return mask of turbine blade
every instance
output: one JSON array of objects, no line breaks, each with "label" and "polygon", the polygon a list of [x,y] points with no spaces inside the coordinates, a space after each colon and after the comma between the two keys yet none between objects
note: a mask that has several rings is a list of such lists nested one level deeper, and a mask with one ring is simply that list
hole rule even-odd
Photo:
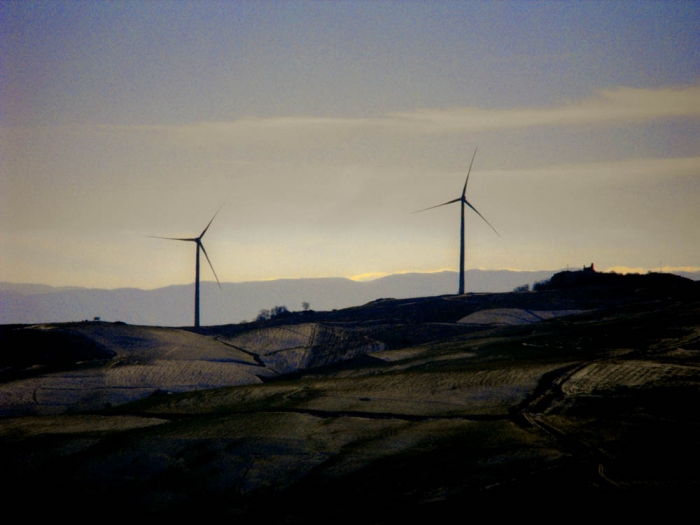
[{"label": "turbine blade", "polygon": [[207,225],[198,238],[199,239],[201,240],[210,226],[216,216],[219,212],[223,206],[223,205],[219,207],[212,218]]},{"label": "turbine blade", "polygon": [[212,264],[204,247],[202,243],[198,239],[197,243],[198,245],[202,250],[206,258],[215,277],[220,289],[222,289],[222,288]]},{"label": "turbine blade", "polygon": [[195,238],[171,238],[169,237],[151,236],[150,235],[147,237],[152,238],[163,239],[168,240],[172,240],[187,241],[196,242],[199,240]]},{"label": "turbine blade", "polygon": [[432,209],[450,204],[461,201],[462,199],[463,198],[458,198],[453,200],[452,200],[445,203],[430,207],[412,212],[413,213],[417,213],[425,211]]},{"label": "turbine blade", "polygon": [[500,235],[492,225],[486,220],[484,216],[480,213],[465,199],[464,198],[463,202],[479,215],[491,228],[500,238]]},{"label": "turbine blade", "polygon": [[462,194],[462,198],[465,198],[467,185],[469,177],[472,167],[476,153],[478,149],[478,147],[476,147],[470,165],[463,190]]}]

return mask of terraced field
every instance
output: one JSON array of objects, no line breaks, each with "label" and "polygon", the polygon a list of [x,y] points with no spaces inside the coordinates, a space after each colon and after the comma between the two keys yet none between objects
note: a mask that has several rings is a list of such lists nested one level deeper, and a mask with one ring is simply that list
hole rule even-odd
[{"label": "terraced field", "polygon": [[696,383],[700,388],[700,368],[693,366],[677,365],[669,363],[662,363],[639,360],[630,360],[618,362],[595,362],[576,372],[562,387],[565,394],[570,396],[575,395],[600,393],[616,389],[624,389],[667,386],[678,384],[680,385]]}]

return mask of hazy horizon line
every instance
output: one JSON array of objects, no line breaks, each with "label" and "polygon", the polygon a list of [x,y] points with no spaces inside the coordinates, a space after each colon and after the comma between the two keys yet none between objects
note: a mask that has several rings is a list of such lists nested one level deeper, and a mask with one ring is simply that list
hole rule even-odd
[{"label": "hazy horizon line", "polygon": [[[239,284],[288,280],[337,279],[344,279],[359,283],[370,282],[394,275],[423,274],[427,275],[446,272],[458,273],[457,269],[444,268],[433,270],[405,270],[393,272],[369,272],[352,276],[326,276],[304,277],[277,277],[240,281],[226,281],[221,284]],[[665,273],[686,272],[691,273],[700,272],[700,267],[692,266],[681,266],[677,267],[667,266],[653,268],[620,266],[610,266],[603,269],[596,269],[600,272],[626,274],[641,274],[657,272]],[[15,285],[29,285],[46,286],[52,288],[90,289],[106,290],[135,289],[147,291],[174,286],[185,286],[192,285],[194,281],[188,282],[182,282],[151,288],[143,288],[136,286],[121,286],[104,288],[92,286],[65,284],[48,284],[37,282],[15,282],[2,280],[0,283]],[[474,271],[495,272],[506,271],[516,273],[556,272],[568,270],[578,270],[579,266],[573,267],[550,269],[539,269],[535,270],[529,269],[503,268],[494,269],[476,268],[470,268],[465,271]],[[203,279],[202,283],[207,282],[215,283],[216,281]]]}]

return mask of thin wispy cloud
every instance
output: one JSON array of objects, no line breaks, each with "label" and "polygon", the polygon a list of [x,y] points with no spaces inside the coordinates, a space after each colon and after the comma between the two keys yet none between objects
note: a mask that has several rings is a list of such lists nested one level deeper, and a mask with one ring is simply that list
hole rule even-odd
[{"label": "thin wispy cloud", "polygon": [[[662,119],[681,118],[700,119],[700,84],[686,87],[668,87],[656,90],[619,87],[597,90],[592,96],[551,107],[519,107],[502,109],[471,107],[458,107],[446,109],[421,109],[390,113],[377,117],[360,118],[348,117],[287,116],[275,117],[244,117],[228,121],[206,121],[175,125],[75,125],[55,127],[56,131],[78,134],[95,132],[129,134],[145,134],[155,139],[164,135],[179,143],[197,146],[226,144],[234,141],[271,143],[283,141],[286,147],[305,142],[326,142],[352,134],[380,133],[430,135],[553,127],[571,127],[589,125],[621,125],[636,122],[650,122]],[[0,137],[28,138],[29,130],[0,127]]]},{"label": "thin wispy cloud", "polygon": [[423,274],[432,274],[456,270],[453,268],[439,268],[441,269],[429,270],[403,270],[388,272],[367,272],[350,276],[348,278],[355,281],[362,282],[370,281],[391,275],[401,275],[418,273]]},{"label": "thin wispy cloud", "polygon": [[493,175],[497,174],[515,177],[525,177],[529,180],[535,180],[541,177],[554,176],[561,178],[565,177],[580,180],[584,177],[589,181],[594,178],[606,181],[625,181],[627,177],[637,177],[646,176],[667,178],[677,176],[700,175],[700,156],[692,157],[668,158],[640,158],[601,162],[586,162],[571,164],[558,164],[526,170],[521,169],[488,171]]},{"label": "thin wispy cloud", "polygon": [[200,122],[177,126],[142,126],[143,130],[160,131],[191,140],[197,137],[218,140],[241,139],[262,141],[313,138],[333,139],[335,133],[370,132],[384,132],[422,134],[443,134],[560,126],[576,126],[596,124],[612,125],[672,118],[700,118],[700,85],[680,88],[665,88],[656,90],[621,87],[597,90],[593,96],[552,107],[493,109],[466,107],[446,109],[427,109],[390,113],[380,117],[368,118],[328,118],[304,116],[294,116],[263,118],[248,117],[226,122]]},{"label": "thin wispy cloud", "polygon": [[457,108],[450,110],[425,110],[402,113],[395,115],[407,124],[425,132],[439,132],[482,131],[549,126],[570,126],[596,124],[609,124],[682,117],[700,118],[700,85],[678,89],[668,88],[659,90],[637,89],[623,87],[598,90],[594,96],[562,105],[546,108],[483,109],[475,108]]}]

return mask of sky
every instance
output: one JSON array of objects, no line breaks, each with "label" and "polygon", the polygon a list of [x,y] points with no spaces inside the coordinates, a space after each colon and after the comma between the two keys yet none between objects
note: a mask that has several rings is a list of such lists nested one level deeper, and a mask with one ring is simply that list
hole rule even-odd
[{"label": "sky", "polygon": [[[0,2],[0,281],[61,286],[153,288],[194,281],[195,244],[149,237],[197,237],[221,206],[203,241],[221,282],[310,277],[371,278],[396,273],[459,269],[459,204],[412,213],[459,197],[476,147],[466,198],[498,230],[498,236],[469,208],[466,217],[466,268],[556,271],[595,263],[597,269],[623,271],[700,270],[700,1],[415,2],[17,1]],[[214,280],[210,268],[202,267],[202,280]]]}]

